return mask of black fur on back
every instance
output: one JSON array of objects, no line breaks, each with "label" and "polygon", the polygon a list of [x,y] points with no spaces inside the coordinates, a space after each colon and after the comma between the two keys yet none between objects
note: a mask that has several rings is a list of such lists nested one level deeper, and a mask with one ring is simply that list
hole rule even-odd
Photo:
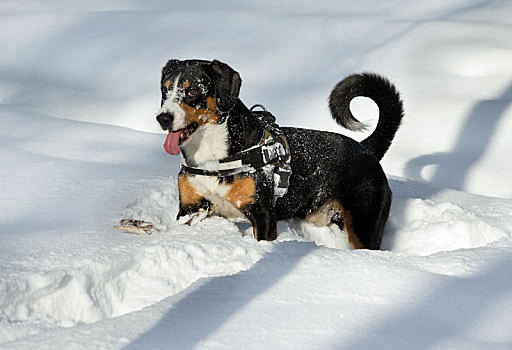
[{"label": "black fur on back", "polygon": [[370,98],[379,106],[379,117],[376,129],[370,136],[360,143],[370,150],[380,161],[388,149],[400,124],[403,114],[403,103],[397,90],[393,84],[385,78],[376,74],[370,73],[363,73],[351,75],[339,82],[332,91],[329,98],[329,107],[333,118],[337,123],[346,128],[353,131],[364,130],[366,126],[353,117],[349,107],[351,100],[356,97],[361,96]]}]

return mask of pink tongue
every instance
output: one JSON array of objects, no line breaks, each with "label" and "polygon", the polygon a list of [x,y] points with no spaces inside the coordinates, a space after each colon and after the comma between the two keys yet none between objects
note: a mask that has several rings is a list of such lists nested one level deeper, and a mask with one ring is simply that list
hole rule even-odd
[{"label": "pink tongue", "polygon": [[178,147],[180,139],[180,134],[181,136],[182,131],[174,132],[170,131],[164,143],[164,148],[166,152],[172,155],[179,155],[180,153],[179,147]]}]

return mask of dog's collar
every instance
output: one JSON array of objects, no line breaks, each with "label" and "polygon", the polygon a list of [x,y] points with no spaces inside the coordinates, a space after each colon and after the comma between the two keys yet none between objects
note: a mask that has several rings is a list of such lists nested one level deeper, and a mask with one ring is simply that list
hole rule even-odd
[{"label": "dog's collar", "polygon": [[275,123],[275,117],[263,108],[263,111],[252,112],[266,125],[262,137],[259,143],[254,146],[236,153],[220,160],[203,163],[200,167],[192,166],[188,164],[183,156],[181,156],[181,173],[193,175],[210,176],[223,178],[241,174],[250,174],[262,169],[273,173],[274,177],[274,191],[277,198],[283,196],[287,191],[291,170],[290,163],[291,159],[291,155],[288,143],[286,137]]}]

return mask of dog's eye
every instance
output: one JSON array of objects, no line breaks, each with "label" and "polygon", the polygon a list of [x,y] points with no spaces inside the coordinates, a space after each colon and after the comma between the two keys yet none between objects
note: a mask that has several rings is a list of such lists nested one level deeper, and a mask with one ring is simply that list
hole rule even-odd
[{"label": "dog's eye", "polygon": [[198,91],[197,89],[191,88],[187,90],[187,96],[193,96],[197,95]]}]

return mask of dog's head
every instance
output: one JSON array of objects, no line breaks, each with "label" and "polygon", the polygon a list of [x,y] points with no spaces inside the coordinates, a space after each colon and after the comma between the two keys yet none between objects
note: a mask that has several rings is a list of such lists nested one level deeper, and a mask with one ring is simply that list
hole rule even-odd
[{"label": "dog's head", "polygon": [[237,101],[241,83],[240,75],[226,64],[218,61],[188,60],[183,61],[177,60],[170,60],[162,69],[161,88],[162,96],[161,107],[156,118],[162,129],[170,131],[164,146],[169,154],[179,154],[179,147],[186,143],[198,129],[206,125],[215,125],[221,121],[220,114],[231,110]]}]

